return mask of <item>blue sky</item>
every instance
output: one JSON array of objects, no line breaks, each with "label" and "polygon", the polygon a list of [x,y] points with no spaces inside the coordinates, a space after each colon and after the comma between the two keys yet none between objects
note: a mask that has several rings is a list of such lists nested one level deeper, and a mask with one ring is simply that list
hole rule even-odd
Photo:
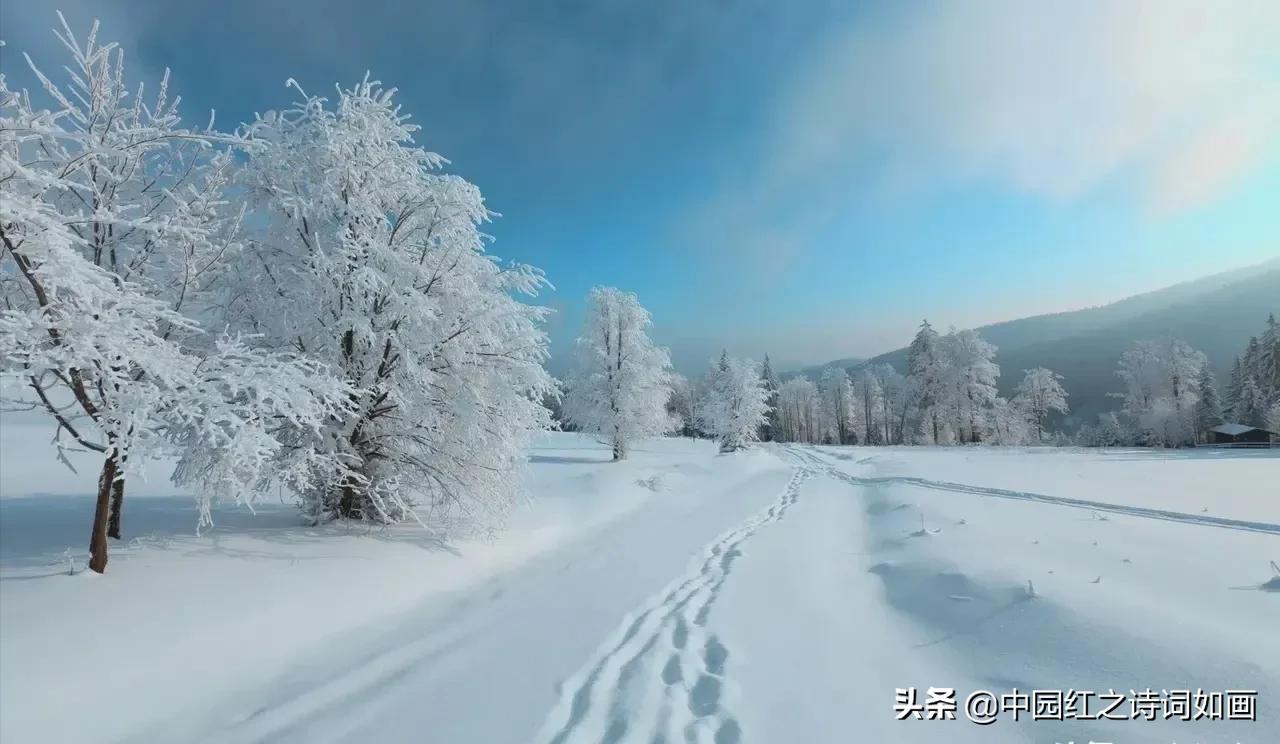
[{"label": "blue sky", "polygon": [[654,314],[654,333],[687,372],[722,348],[755,358],[767,352],[783,366],[869,355],[903,345],[924,315],[940,326],[964,326],[1090,305],[1280,255],[1280,3],[1188,3],[953,2],[885,3],[676,0],[512,3],[495,0],[175,3],[155,0],[6,0],[0,7],[3,67],[12,84],[30,84],[16,51],[28,50],[48,72],[61,65],[52,7],[60,5],[77,31],[100,16],[103,37],[123,43],[135,78],[152,80],[168,65],[186,117],[202,123],[211,107],[224,127],[290,102],[289,76],[313,92],[358,80],[366,71],[400,90],[399,101],[423,128],[419,141],[453,161],[451,169],[477,183],[501,217],[491,227],[494,254],[540,265],[558,289],[542,298],[559,311],[552,325],[554,370],[566,364],[588,287],[607,283],[635,291]]}]

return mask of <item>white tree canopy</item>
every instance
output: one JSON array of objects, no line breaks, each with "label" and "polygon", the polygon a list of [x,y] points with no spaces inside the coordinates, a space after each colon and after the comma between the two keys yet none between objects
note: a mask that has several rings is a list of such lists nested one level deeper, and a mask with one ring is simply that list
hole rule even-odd
[{"label": "white tree canopy", "polygon": [[1035,436],[1037,440],[1043,439],[1045,421],[1051,412],[1066,413],[1070,410],[1067,401],[1068,396],[1061,384],[1062,376],[1042,367],[1025,370],[1024,376],[1017,389],[1013,402],[1027,413],[1035,428]]},{"label": "white tree canopy", "polygon": [[541,324],[547,310],[521,302],[546,284],[541,271],[522,265],[503,266],[486,254],[480,225],[490,217],[478,188],[459,177],[438,172],[444,160],[413,143],[415,127],[393,102],[394,92],[367,78],[350,89],[338,89],[335,102],[302,93],[295,106],[257,120],[242,132],[249,156],[240,180],[251,210],[247,235],[251,260],[242,261],[230,312],[238,327],[256,333],[265,345],[288,348],[323,365],[352,391],[349,410],[328,425],[317,442],[298,431],[298,440],[325,455],[302,493],[307,511],[317,522],[339,516],[387,522],[425,515],[438,528],[487,529],[500,523],[514,502],[531,437],[551,424],[542,400],[555,386],[543,366],[548,343]]},{"label": "white tree canopy", "polygon": [[614,460],[625,459],[632,443],[638,439],[659,435],[673,429],[675,425],[666,408],[671,388],[669,355],[666,349],[656,346],[647,335],[650,317],[635,295],[610,287],[595,287],[589,294],[586,320],[582,334],[577,340],[578,366],[569,380],[564,410],[567,420],[581,430],[601,437],[612,446]]},{"label": "white tree canopy", "polygon": [[735,451],[759,440],[770,407],[768,402],[771,393],[758,365],[750,360],[727,358],[722,368],[719,364],[713,369],[712,384],[703,408],[702,418],[709,432],[719,440],[722,453]]},{"label": "white tree canopy", "polygon": [[39,110],[28,94],[9,91],[0,77],[0,237],[4,252],[0,258],[0,371],[6,391],[25,390],[13,403],[33,405],[52,416],[59,448],[69,440],[104,457],[91,542],[91,569],[106,569],[106,535],[118,536],[126,475],[156,456],[178,457],[177,479],[198,489],[205,521],[209,499],[223,494],[243,499],[277,484],[294,482],[301,471],[269,462],[287,447],[277,436],[283,423],[311,432],[344,405],[342,385],[331,385],[307,359],[252,349],[243,337],[202,333],[201,322],[214,320],[227,269],[239,258],[238,213],[224,194],[234,161],[221,134],[183,129],[165,79],[151,102],[126,87],[122,56],[113,44],[98,44],[96,23],[82,42],[64,25],[60,37],[72,57],[69,86],[62,88],[32,66],[54,108]]},{"label": "white tree canopy", "polygon": [[1195,408],[1199,399],[1198,384],[1207,363],[1206,356],[1179,339],[1136,340],[1122,355],[1116,373],[1124,383],[1124,411],[1149,443],[1165,446],[1179,446],[1194,443]]}]

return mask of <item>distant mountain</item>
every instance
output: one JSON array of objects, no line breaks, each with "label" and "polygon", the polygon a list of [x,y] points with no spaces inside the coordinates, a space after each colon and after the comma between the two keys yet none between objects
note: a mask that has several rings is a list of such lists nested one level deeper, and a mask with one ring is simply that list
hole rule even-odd
[{"label": "distant mountain", "polygon": [[834,367],[843,367],[847,369],[853,369],[863,364],[866,360],[854,357],[848,357],[828,362],[824,364],[805,367],[797,370],[791,370],[784,373],[781,376],[788,379],[792,377],[802,376],[811,378],[816,381],[826,369]]},{"label": "distant mountain", "polygon": [[[1119,356],[1133,340],[1170,336],[1179,337],[1207,355],[1222,387],[1235,355],[1241,353],[1250,336],[1262,333],[1268,313],[1280,314],[1280,259],[1263,264],[1218,274],[1127,298],[1107,305],[1054,314],[1040,315],[977,328],[983,338],[998,347],[997,360],[1002,374],[998,384],[1002,395],[1011,395],[1025,369],[1042,366],[1063,375],[1073,415],[1065,422],[1069,427],[1094,418],[1098,413],[1117,408],[1119,402],[1106,396],[1121,389],[1114,373]],[[864,364],[889,363],[905,374],[905,347],[867,360]],[[944,332],[944,319],[938,319],[937,327]],[[860,364],[841,365],[856,370]]]}]

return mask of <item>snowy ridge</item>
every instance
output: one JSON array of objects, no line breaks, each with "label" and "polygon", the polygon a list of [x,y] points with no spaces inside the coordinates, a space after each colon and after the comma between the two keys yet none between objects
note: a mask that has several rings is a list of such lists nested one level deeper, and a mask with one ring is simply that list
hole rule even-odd
[{"label": "snowy ridge", "polygon": [[631,740],[648,742],[713,741],[717,744],[734,744],[741,739],[741,727],[722,702],[729,651],[708,624],[710,612],[745,541],[763,527],[780,520],[797,501],[801,484],[814,473],[808,466],[798,468],[775,503],[710,544],[686,574],[664,589],[620,625],[617,633],[583,669],[563,685],[561,699],[537,739],[540,743],[603,742],[610,744]]}]

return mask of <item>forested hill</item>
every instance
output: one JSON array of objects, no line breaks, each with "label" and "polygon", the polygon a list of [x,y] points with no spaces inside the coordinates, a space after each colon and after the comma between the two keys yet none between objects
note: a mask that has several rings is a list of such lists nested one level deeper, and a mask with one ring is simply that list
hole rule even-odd
[{"label": "forested hill", "polygon": [[[1002,395],[1011,396],[1023,370],[1042,365],[1063,375],[1073,414],[1069,425],[1091,420],[1097,413],[1119,407],[1107,394],[1121,390],[1114,372],[1121,352],[1134,340],[1171,335],[1182,339],[1206,354],[1220,380],[1224,382],[1234,356],[1242,352],[1250,336],[1262,333],[1268,313],[1280,314],[1280,259],[1260,265],[1218,274],[1128,298],[1110,304],[1074,311],[1030,317],[979,327],[980,336],[998,347],[997,358],[1002,374],[998,384]],[[874,357],[862,364],[889,363],[905,374],[906,347]],[[946,318],[930,318],[937,329],[947,328]],[[854,371],[862,365],[843,365]]]}]

